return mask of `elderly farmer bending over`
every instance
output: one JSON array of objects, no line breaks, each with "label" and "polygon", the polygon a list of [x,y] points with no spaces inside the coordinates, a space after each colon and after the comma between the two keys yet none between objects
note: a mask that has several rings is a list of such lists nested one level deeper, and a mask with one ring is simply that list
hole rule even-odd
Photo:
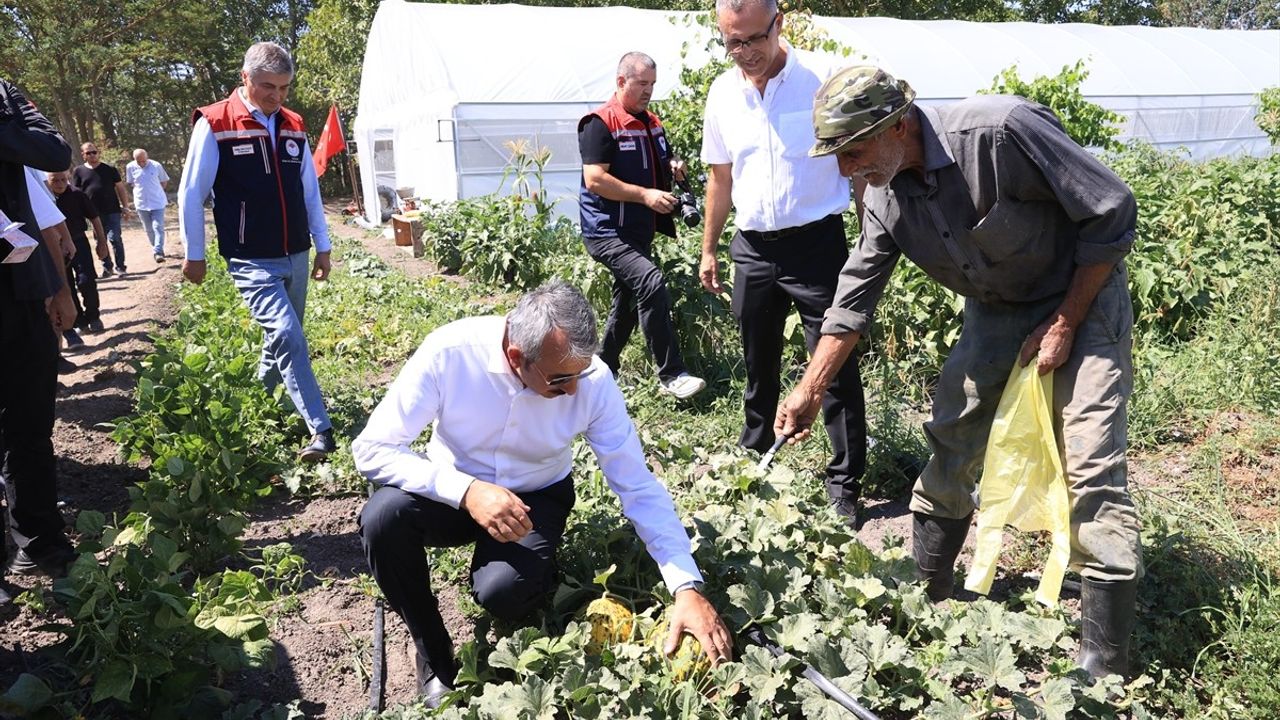
[{"label": "elderly farmer bending over", "polygon": [[824,84],[814,99],[815,155],[836,154],[842,174],[867,181],[862,237],[842,271],[834,305],[826,313],[822,339],[803,379],[778,410],[776,431],[806,435],[829,381],[866,330],[900,253],[907,256],[938,282],[966,298],[962,335],[942,368],[926,433],[934,454],[913,489],[913,549],[919,573],[935,601],[952,595],[954,564],[967,533],[974,508],[971,499],[995,412],[1013,363],[1036,362],[1041,374],[1055,370],[1052,413],[1071,495],[1072,566],[1083,575],[1081,664],[1094,676],[1126,673],[1137,580],[1142,574],[1138,520],[1126,486],[1126,401],[1132,387],[1131,352],[1132,313],[1123,258],[1133,243],[1137,209],[1131,191],[1118,177],[1068,137],[1051,110],[1016,97],[984,96],[937,107],[915,107],[913,89],[877,68],[866,66],[844,69]]},{"label": "elderly farmer bending over", "polygon": [[[558,280],[524,295],[509,316],[466,318],[433,331],[403,368],[352,448],[358,470],[381,486],[361,512],[360,531],[372,572],[392,608],[403,617],[416,645],[419,688],[428,706],[437,707],[456,675],[451,642],[431,590],[425,548],[476,544],[470,573],[475,600],[498,618],[519,619],[535,609],[555,586],[555,554],[576,496],[571,475],[573,441],[581,433],[594,450],[605,475],[675,598],[667,647],[670,653],[685,630],[697,637],[713,662],[731,658],[731,635],[700,591],[702,578],[690,553],[690,541],[675,512],[669,493],[648,469],[633,425],[608,367],[594,355],[598,346],[595,317],[582,294]],[[409,448],[430,423],[434,427],[425,458]]]}]

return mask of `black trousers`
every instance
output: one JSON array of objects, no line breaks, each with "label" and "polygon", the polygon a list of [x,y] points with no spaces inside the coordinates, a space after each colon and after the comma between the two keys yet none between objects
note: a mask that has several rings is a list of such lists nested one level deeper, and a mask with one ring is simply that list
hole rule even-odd
[{"label": "black trousers", "polygon": [[671,315],[671,299],[665,280],[652,258],[653,235],[644,237],[584,238],[584,243],[591,257],[606,266],[614,276],[611,310],[605,323],[600,355],[602,360],[617,374],[619,367],[619,357],[638,322],[655,361],[660,379],[665,380],[674,378],[687,371],[678,347]]},{"label": "black trousers", "polygon": [[[730,253],[735,265],[732,306],[740,326],[747,377],[744,399],[745,421],[739,444],[763,453],[775,440],[773,428],[781,387],[781,364],[785,323],[793,303],[802,319],[808,351],[812,354],[820,337],[824,313],[833,300],[839,273],[849,255],[841,217],[835,215],[807,230],[775,240],[749,239],[738,232],[731,241]],[[866,425],[863,392],[856,357],[850,356],[823,398],[823,421],[834,450],[827,470],[827,492],[835,500],[859,498],[866,459]]]},{"label": "black trousers", "polygon": [[67,282],[72,291],[73,302],[77,312],[76,327],[83,327],[89,323],[100,320],[100,300],[96,281],[98,277],[93,254],[86,237],[82,235],[74,239],[76,254],[66,265]]},{"label": "black trousers", "polygon": [[[64,521],[57,507],[56,469],[52,441],[56,387],[57,342],[42,300],[14,300],[12,286],[0,282],[0,475],[4,480],[9,530],[17,546],[37,559],[70,544],[64,533]],[[5,552],[0,542],[0,558]]]},{"label": "black trousers", "polygon": [[451,686],[456,673],[450,637],[439,612],[437,599],[431,589],[426,547],[448,547],[476,544],[471,565],[472,594],[475,601],[498,619],[518,620],[536,609],[556,584],[555,554],[575,499],[573,481],[568,477],[544,489],[518,495],[529,508],[533,530],[518,542],[505,543],[495,540],[464,511],[393,487],[379,488],[363,508],[359,520],[361,538],[372,573],[391,608],[401,615],[416,645],[420,670],[425,660],[430,670]]}]

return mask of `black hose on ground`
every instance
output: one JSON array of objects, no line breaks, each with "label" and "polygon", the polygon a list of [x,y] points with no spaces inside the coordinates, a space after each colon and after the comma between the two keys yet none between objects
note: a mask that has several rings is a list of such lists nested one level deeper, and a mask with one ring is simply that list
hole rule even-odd
[{"label": "black hose on ground", "polygon": [[[386,686],[386,656],[384,640],[385,632],[385,617],[384,600],[379,596],[375,601],[371,658],[372,666],[370,678],[369,701],[369,708],[375,712],[381,713],[385,708]],[[371,498],[376,488],[370,483],[368,491]]]}]

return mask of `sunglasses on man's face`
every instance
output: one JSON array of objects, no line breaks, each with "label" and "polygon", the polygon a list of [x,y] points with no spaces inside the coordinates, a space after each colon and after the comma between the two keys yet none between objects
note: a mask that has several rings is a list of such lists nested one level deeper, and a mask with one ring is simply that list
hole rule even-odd
[{"label": "sunglasses on man's face", "polygon": [[557,388],[579,379],[588,375],[594,370],[592,365],[580,373],[567,375],[560,375],[549,377],[535,364],[529,365],[536,371],[548,387]]},{"label": "sunglasses on man's face", "polygon": [[99,155],[99,151],[93,150],[89,151],[85,151],[84,154],[86,156],[94,156]]}]

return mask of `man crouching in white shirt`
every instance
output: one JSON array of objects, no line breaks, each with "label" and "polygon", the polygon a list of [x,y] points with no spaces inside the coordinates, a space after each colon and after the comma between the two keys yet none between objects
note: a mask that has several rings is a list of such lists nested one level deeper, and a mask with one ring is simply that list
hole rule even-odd
[{"label": "man crouching in white shirt", "polygon": [[[702,577],[692,557],[690,540],[677,515],[669,493],[649,470],[623,398],[607,366],[598,357],[597,321],[587,301],[576,289],[557,279],[523,296],[509,316],[460,319],[431,333],[404,367],[352,446],[357,469],[380,487],[360,513],[360,532],[372,573],[391,607],[403,617],[416,646],[419,690],[428,707],[436,708],[452,687],[456,673],[450,639],[432,591],[425,548],[475,544],[470,576],[474,600],[497,618],[520,619],[538,607],[555,585],[555,554],[576,496],[572,480],[572,442],[581,434],[592,447],[607,480],[675,598],[666,650],[672,653],[682,633],[692,633],[713,663],[731,659],[732,638],[714,608],[701,594]],[[425,458],[409,448],[430,423],[434,427]]]}]

